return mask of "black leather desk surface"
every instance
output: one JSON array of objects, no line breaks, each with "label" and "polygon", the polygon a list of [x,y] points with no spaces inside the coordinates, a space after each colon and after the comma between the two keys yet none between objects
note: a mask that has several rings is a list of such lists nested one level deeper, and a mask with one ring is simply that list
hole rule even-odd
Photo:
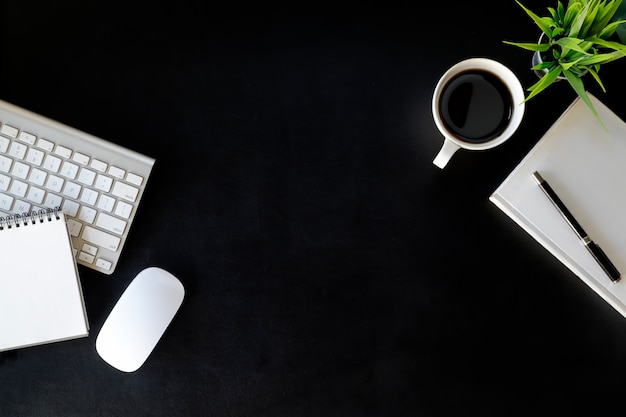
[{"label": "black leather desk surface", "polygon": [[[431,163],[442,142],[430,114],[431,94],[439,76],[453,63],[471,56],[489,56],[509,66],[527,87],[537,79],[530,68],[530,53],[502,44],[503,39],[534,41],[539,31],[514,1],[499,2],[495,17],[471,2],[434,2],[429,13],[417,4],[296,3],[285,8],[236,4],[222,6],[182,1],[167,6],[86,2],[3,1],[0,7],[0,98],[158,159],[117,271],[110,278],[80,267],[91,328],[90,337],[0,354],[0,416],[423,416],[498,411],[499,389],[513,393],[527,380],[535,390],[619,387],[626,364],[626,321],[487,200],[490,194],[576,96],[565,83],[555,85],[529,103],[522,126],[511,141],[489,152],[459,152],[442,172]],[[138,372],[126,375],[111,368],[95,352],[95,340],[104,319],[134,275],[147,266],[161,266],[179,277],[188,291],[184,305],[152,355]],[[590,90],[622,117],[626,117],[622,74],[626,60],[603,68],[606,95],[587,80]],[[529,1],[527,5],[540,12],[553,2]]]}]

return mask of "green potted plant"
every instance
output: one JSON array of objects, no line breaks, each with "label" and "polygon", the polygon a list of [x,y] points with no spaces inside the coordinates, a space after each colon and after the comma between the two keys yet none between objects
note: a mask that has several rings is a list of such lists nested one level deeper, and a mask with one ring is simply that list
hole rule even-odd
[{"label": "green potted plant", "polygon": [[531,43],[504,41],[504,43],[532,51],[536,54],[532,69],[542,74],[539,80],[528,89],[529,93],[525,100],[527,101],[538,94],[559,79],[566,79],[577,94],[586,104],[598,120],[602,122],[585,89],[582,77],[589,73],[596,81],[602,90],[606,92],[598,74],[600,66],[626,56],[626,44],[622,43],[616,32],[620,28],[620,34],[624,27],[619,26],[626,21],[618,18],[625,15],[621,7],[622,0],[568,0],[567,7],[559,0],[556,9],[548,7],[548,15],[540,17],[517,1],[527,14],[542,31],[539,41]]}]

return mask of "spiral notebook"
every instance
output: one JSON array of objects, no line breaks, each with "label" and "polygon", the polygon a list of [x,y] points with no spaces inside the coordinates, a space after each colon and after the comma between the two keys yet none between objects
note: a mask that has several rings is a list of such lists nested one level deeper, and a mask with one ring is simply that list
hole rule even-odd
[{"label": "spiral notebook", "polygon": [[[582,100],[576,99],[491,195],[490,200],[566,266],[580,279],[626,318],[626,194],[623,189],[626,178],[626,124],[612,111],[595,97],[590,96],[606,128],[602,127]],[[616,283],[612,282],[578,237],[544,194],[532,176],[533,171],[539,171],[555,190],[565,205],[589,235],[604,251],[622,275],[622,279]]]},{"label": "spiral notebook", "polygon": [[35,211],[21,215],[13,215],[0,218],[0,351],[3,351],[88,336],[89,326],[78,272],[71,242],[64,215],[59,209]]}]

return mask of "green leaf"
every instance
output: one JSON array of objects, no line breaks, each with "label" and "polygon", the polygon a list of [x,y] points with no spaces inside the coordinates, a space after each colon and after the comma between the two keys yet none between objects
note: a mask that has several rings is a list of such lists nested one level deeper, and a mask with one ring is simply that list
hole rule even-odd
[{"label": "green leaf", "polygon": [[[626,18],[626,3],[621,3],[621,0],[616,1],[620,3],[614,15],[612,20],[616,21]],[[621,42],[626,43],[626,25],[621,25],[617,27],[616,32]]]},{"label": "green leaf", "polygon": [[596,18],[598,10],[596,1],[592,0],[592,2],[588,4],[587,11],[582,25],[578,34],[579,37],[586,37],[588,33],[594,33],[590,31],[590,27],[591,28]]},{"label": "green leaf", "polygon": [[510,45],[516,46],[527,50],[544,52],[548,50],[550,45],[546,44],[530,43],[521,43],[517,42],[503,41],[503,43]]},{"label": "green leaf", "polygon": [[595,47],[594,48],[595,43],[588,40],[585,40],[579,44],[579,47],[585,52],[583,55],[595,54],[597,51]]},{"label": "green leaf", "polygon": [[561,67],[554,67],[547,72],[544,76],[539,79],[539,81],[527,89],[531,93],[525,98],[524,103],[544,90],[554,82],[561,73]]},{"label": "green leaf", "polygon": [[606,90],[602,82],[599,77],[598,72],[591,68],[589,68],[588,72],[589,72],[598,84],[602,90],[602,91],[606,93]]},{"label": "green leaf", "polygon": [[587,66],[603,64],[611,62],[623,57],[625,56],[623,51],[615,51],[610,53],[598,54],[586,57],[584,57],[579,60],[579,64]]},{"label": "green leaf", "polygon": [[577,65],[582,58],[580,58],[572,62],[561,62],[561,67],[562,67],[564,71],[569,71],[571,67]]},{"label": "green leaf", "polygon": [[615,0],[614,3],[615,12],[612,19],[615,20],[619,20],[625,18],[626,18],[626,3],[623,2],[623,0]]},{"label": "green leaf", "polygon": [[597,37],[591,37],[593,38],[588,38],[587,40],[599,46],[615,50],[619,50],[626,51],[626,45],[617,42],[605,40]]},{"label": "green leaf", "polygon": [[615,14],[617,10],[620,5],[622,0],[615,1],[611,1],[602,8],[601,6],[590,33],[597,33],[602,31],[609,23]]},{"label": "green leaf", "polygon": [[592,54],[582,53],[578,51],[570,50],[565,50],[564,48],[564,53],[560,56],[559,62],[563,62],[570,63],[578,60],[583,57],[587,56]]},{"label": "green leaf", "polygon": [[569,83],[578,95],[585,103],[599,122],[600,122],[606,130],[606,127],[600,118],[598,113],[586,92],[583,82],[581,78],[573,74],[569,71],[563,71],[564,74]]},{"label": "green leaf", "polygon": [[561,1],[559,0],[557,5],[557,9],[558,21],[556,18],[555,20],[562,23],[564,20],[565,14],[565,10],[563,5]]},{"label": "green leaf", "polygon": [[574,21],[577,17],[582,7],[581,3],[575,2],[570,1],[566,10],[563,25],[563,27],[568,28],[572,25]]},{"label": "green leaf", "polygon": [[587,51],[579,46],[583,41],[582,39],[567,37],[562,38],[558,39],[556,43],[564,48],[568,48],[581,53],[583,54],[587,54]]},{"label": "green leaf", "polygon": [[[538,16],[533,12],[525,7],[525,6],[521,4],[519,0],[515,0],[521,8],[522,7],[527,14],[543,32],[547,34],[548,34],[550,38],[552,32],[550,28],[549,23],[546,22],[546,18],[542,18]],[[547,19],[550,20],[552,19]]]},{"label": "green leaf", "polygon": [[551,7],[548,7],[548,10],[552,18],[555,22],[558,22],[558,17],[557,13],[555,9]]},{"label": "green leaf", "polygon": [[551,68],[554,64],[554,62],[545,62],[545,61],[536,65],[531,68],[532,70],[541,71]]},{"label": "green leaf", "polygon": [[[589,10],[589,2],[584,7],[582,6],[572,21],[568,35],[575,37],[580,33],[580,30],[585,22],[585,17],[587,14],[587,10]],[[573,3],[576,5],[581,3]]]},{"label": "green leaf", "polygon": [[[626,23],[626,19],[622,19],[622,20],[615,21],[608,24],[605,28],[600,31],[599,36],[599,37],[603,39],[607,39],[615,33],[619,27],[625,23]],[[620,41],[624,42],[624,39]]]},{"label": "green leaf", "polygon": [[[584,22],[589,6],[588,2],[576,15],[573,20],[568,35],[574,37],[578,36]],[[579,3],[574,3],[577,4]]]}]

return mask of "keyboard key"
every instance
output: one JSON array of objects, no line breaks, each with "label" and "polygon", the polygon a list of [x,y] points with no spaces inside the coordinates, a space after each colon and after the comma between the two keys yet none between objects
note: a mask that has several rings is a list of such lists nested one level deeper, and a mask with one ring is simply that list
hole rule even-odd
[{"label": "keyboard key", "polygon": [[11,211],[13,204],[14,198],[6,194],[2,193],[0,193],[0,210],[2,210],[7,212]]},{"label": "keyboard key", "polygon": [[0,155],[0,172],[4,172],[6,173],[10,172],[13,160],[6,157],[2,155]]},{"label": "keyboard key", "polygon": [[62,211],[69,216],[74,217],[76,217],[78,213],[79,207],[80,209],[80,204],[74,201],[69,199],[65,199],[62,206]]},{"label": "keyboard key", "polygon": [[78,165],[65,161],[62,164],[61,171],[60,169],[60,174],[70,179],[75,179],[78,171]]},{"label": "keyboard key", "polygon": [[68,159],[69,159],[72,153],[72,150],[63,146],[59,145],[57,145],[54,151],[55,154],[63,158]]},{"label": "keyboard key", "polygon": [[91,225],[94,221],[97,211],[91,208],[84,206],[80,208],[80,210],[78,218],[82,221]]},{"label": "keyboard key", "polygon": [[8,154],[13,157],[19,159],[24,159],[25,153],[26,155],[27,146],[21,143],[14,141],[10,146]]},{"label": "keyboard key", "polygon": [[0,151],[1,153],[5,153],[8,149],[10,142],[10,140],[4,137],[1,137],[0,135]]},{"label": "keyboard key", "polygon": [[49,154],[45,157],[43,167],[47,170],[52,172],[57,173],[60,167],[62,159],[58,158]]},{"label": "keyboard key", "polygon": [[94,256],[84,252],[80,252],[78,258],[80,260],[84,262],[90,263],[94,263],[93,262],[95,258]]},{"label": "keyboard key", "polygon": [[105,195],[101,195],[97,205],[98,208],[107,212],[111,212],[112,211],[116,201],[115,199],[109,196]]},{"label": "keyboard key", "polygon": [[133,173],[128,173],[126,180],[130,183],[137,186],[141,186],[143,179],[142,177]]},{"label": "keyboard key", "polygon": [[34,148],[30,148],[26,156],[26,161],[34,165],[39,166],[40,166],[42,162],[45,155],[45,153],[41,151]]},{"label": "keyboard key", "polygon": [[47,180],[46,185],[45,187],[50,190],[56,192],[60,192],[64,184],[65,180],[61,178],[54,175],[50,175]]},{"label": "keyboard key", "polygon": [[108,233],[101,231],[90,226],[85,226],[82,235],[81,234],[82,239],[95,245],[100,246],[107,249],[112,251],[116,251],[119,246],[121,239],[118,237]]},{"label": "keyboard key", "polygon": [[17,137],[18,131],[18,129],[9,125],[3,124],[0,129],[0,134],[9,137],[13,139]]},{"label": "keyboard key", "polygon": [[93,183],[96,177],[96,173],[93,171],[86,169],[87,168],[82,168],[79,174],[77,179],[79,182],[88,186],[92,186]]},{"label": "keyboard key", "polygon": [[29,178],[29,182],[36,185],[41,186],[43,186],[46,180],[47,174],[47,173],[39,169],[35,168],[34,167],[31,171]]},{"label": "keyboard key", "polygon": [[51,152],[54,147],[54,143],[42,138],[40,138],[37,142],[36,146],[45,151],[50,152]]},{"label": "keyboard key", "polygon": [[116,196],[124,199],[131,202],[134,202],[138,194],[139,190],[138,188],[129,185],[118,181],[117,180],[111,193]]},{"label": "keyboard key", "polygon": [[2,174],[0,174],[0,191],[7,191],[10,183],[11,179],[9,176]]},{"label": "keyboard key", "polygon": [[111,269],[112,265],[113,264],[109,261],[102,259],[103,258],[98,258],[96,261],[96,266],[105,270],[108,271]]},{"label": "keyboard key", "polygon": [[80,198],[80,201],[84,203],[92,206],[95,205],[99,195],[99,193],[93,190],[88,188],[84,188]]},{"label": "keyboard key", "polygon": [[82,228],[82,224],[79,222],[69,218],[65,220],[67,221],[66,222],[70,235],[74,237],[78,237]]},{"label": "keyboard key", "polygon": [[100,213],[97,218],[95,225],[101,228],[119,235],[123,234],[127,224],[127,222],[117,218],[104,213]]},{"label": "keyboard key", "polygon": [[133,206],[129,204],[122,201],[119,201],[117,205],[115,210],[115,214],[120,217],[127,219],[130,217],[132,210]]},{"label": "keyboard key", "polygon": [[63,195],[73,199],[77,199],[79,195],[82,188],[81,186],[75,183],[68,181],[67,181],[65,186],[63,189]]},{"label": "keyboard key", "polygon": [[114,177],[118,179],[123,179],[125,175],[125,170],[122,169],[114,166],[111,166],[109,169],[108,173]]},{"label": "keyboard key", "polygon": [[81,249],[83,253],[84,252],[94,256],[97,254],[97,247],[95,246],[90,245],[86,243],[84,243]]},{"label": "keyboard key", "polygon": [[113,179],[109,177],[99,174],[98,174],[96,178],[95,184],[95,188],[101,191],[105,192],[109,192],[111,188],[113,181]]},{"label": "keyboard key", "polygon": [[21,181],[15,180],[13,180],[13,181],[10,188],[10,193],[21,198],[22,198],[26,195],[27,187],[28,189],[28,184]]},{"label": "keyboard key", "polygon": [[15,213],[25,213],[30,211],[31,205],[31,204],[25,201],[21,200],[16,200],[14,206],[12,210]]},{"label": "keyboard key", "polygon": [[97,171],[102,172],[106,172],[106,170],[108,165],[106,163],[96,159],[92,159],[90,166]]},{"label": "keyboard key", "polygon": [[44,207],[53,209],[56,207],[60,207],[62,203],[63,199],[59,196],[55,194],[51,193],[47,193],[44,203]]},{"label": "keyboard key", "polygon": [[26,179],[28,176],[30,170],[30,166],[20,162],[15,162],[11,174],[16,177],[22,179]]},{"label": "keyboard key", "polygon": [[72,156],[72,160],[76,162],[81,165],[88,165],[89,161],[90,158],[88,156],[78,152],[75,152],[73,158]]},{"label": "keyboard key", "polygon": [[36,204],[41,204],[43,201],[45,195],[45,191],[39,188],[35,187],[30,187],[29,192],[28,190],[27,200],[28,200]]},{"label": "keyboard key", "polygon": [[18,139],[25,143],[26,143],[30,145],[35,145],[36,141],[36,136],[32,134],[27,132],[21,131],[19,134]]}]

